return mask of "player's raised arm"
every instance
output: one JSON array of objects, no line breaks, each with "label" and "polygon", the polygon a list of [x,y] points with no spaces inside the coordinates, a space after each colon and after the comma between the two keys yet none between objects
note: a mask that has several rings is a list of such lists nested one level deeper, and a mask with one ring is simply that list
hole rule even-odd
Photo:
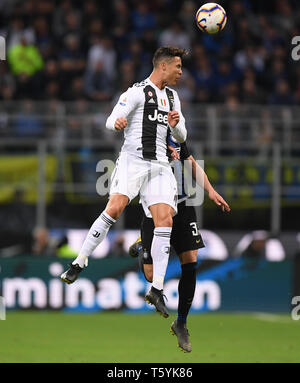
[{"label": "player's raised arm", "polygon": [[174,110],[170,111],[168,115],[168,123],[171,130],[171,134],[175,139],[181,143],[185,142],[186,141],[187,135],[187,131],[185,125],[185,119],[183,115],[182,116],[180,101],[178,97],[177,93],[174,93]]},{"label": "player's raised arm", "polygon": [[228,212],[231,210],[228,204],[219,193],[216,192],[216,191],[210,183],[210,182],[204,170],[201,168],[192,155],[191,155],[187,158],[190,162],[191,160],[192,168],[192,175],[195,181],[208,192],[208,194],[209,198],[219,206],[221,206],[223,212],[224,211]]},{"label": "player's raised arm", "polygon": [[136,105],[136,96],[134,88],[130,88],[122,94],[119,99],[112,112],[108,118],[106,122],[106,128],[112,130],[117,130],[117,131],[125,129],[127,125],[127,117],[134,109]]}]

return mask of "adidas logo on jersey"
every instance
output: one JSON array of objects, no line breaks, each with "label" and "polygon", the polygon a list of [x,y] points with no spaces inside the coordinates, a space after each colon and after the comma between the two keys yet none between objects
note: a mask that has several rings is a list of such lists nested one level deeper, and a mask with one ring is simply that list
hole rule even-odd
[{"label": "adidas logo on jersey", "polygon": [[164,112],[158,112],[158,111],[156,108],[153,115],[148,114],[148,119],[151,121],[156,121],[156,120],[160,123],[162,123],[166,125],[168,124],[168,113]]}]

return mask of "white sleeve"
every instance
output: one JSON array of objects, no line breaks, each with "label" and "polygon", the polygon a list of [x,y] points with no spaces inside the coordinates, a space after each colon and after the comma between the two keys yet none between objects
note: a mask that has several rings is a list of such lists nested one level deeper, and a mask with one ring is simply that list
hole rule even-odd
[{"label": "white sleeve", "polygon": [[129,88],[127,91],[122,94],[121,95],[118,101],[109,117],[107,119],[106,124],[106,128],[111,130],[115,130],[115,123],[116,119],[122,117],[127,118],[128,115],[133,111],[136,106],[137,102],[137,90],[133,88]]},{"label": "white sleeve", "polygon": [[174,91],[174,110],[178,112],[179,114],[179,121],[175,127],[173,128],[169,126],[171,131],[172,136],[178,141],[182,144],[185,140],[186,142],[187,135],[187,131],[185,125],[185,119],[181,111],[181,106],[179,98],[176,91],[175,93]]}]

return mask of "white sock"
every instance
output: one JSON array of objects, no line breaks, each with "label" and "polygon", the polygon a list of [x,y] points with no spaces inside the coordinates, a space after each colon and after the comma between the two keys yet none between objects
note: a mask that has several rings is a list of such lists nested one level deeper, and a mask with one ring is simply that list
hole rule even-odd
[{"label": "white sock", "polygon": [[103,240],[106,236],[112,224],[117,221],[111,217],[104,211],[95,221],[91,227],[85,240],[80,251],[78,257],[71,264],[77,264],[81,267],[87,266],[87,259],[92,253],[95,249]]},{"label": "white sock", "polygon": [[152,242],[151,251],[151,255],[153,259],[153,279],[152,286],[159,290],[163,289],[164,278],[166,273],[168,262],[170,250],[170,242],[172,227],[158,227],[154,229],[154,234]]}]

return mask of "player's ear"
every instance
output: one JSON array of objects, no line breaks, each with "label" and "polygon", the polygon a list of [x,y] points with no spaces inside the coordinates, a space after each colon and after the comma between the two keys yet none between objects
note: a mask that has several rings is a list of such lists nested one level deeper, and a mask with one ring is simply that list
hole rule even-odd
[{"label": "player's ear", "polygon": [[162,70],[165,71],[166,71],[167,67],[167,63],[164,61],[162,61],[161,66]]}]

